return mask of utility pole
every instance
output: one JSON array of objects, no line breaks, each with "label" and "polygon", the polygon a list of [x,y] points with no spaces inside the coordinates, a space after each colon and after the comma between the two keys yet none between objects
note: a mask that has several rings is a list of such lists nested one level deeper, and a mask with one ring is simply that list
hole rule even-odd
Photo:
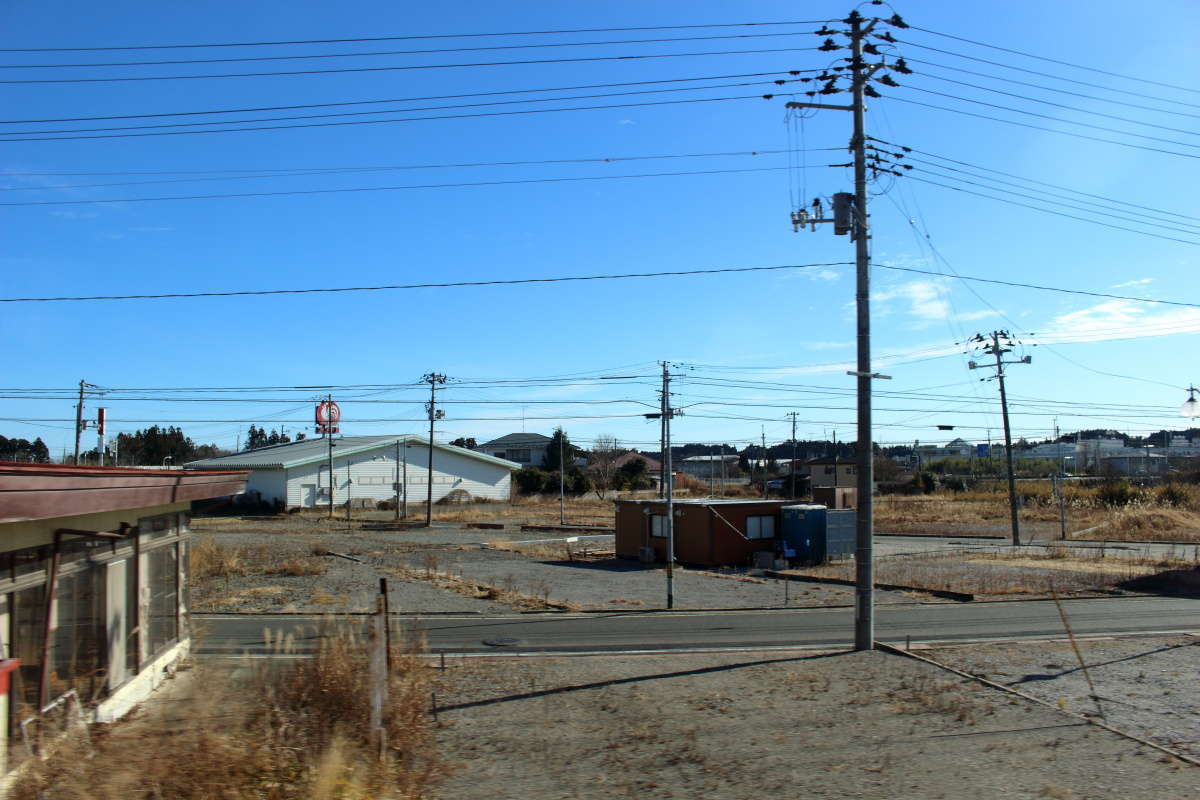
[{"label": "utility pole", "polygon": [[81,446],[81,439],[85,424],[83,420],[84,396],[85,388],[88,384],[82,378],[79,382],[79,391],[78,402],[76,407],[75,440],[73,462],[74,465],[78,466]]},{"label": "utility pole", "polygon": [[790,496],[793,501],[797,498],[796,485],[796,461],[797,455],[796,424],[797,412],[793,411],[785,415],[790,416],[792,420],[792,429],[791,434],[792,450],[790,476],[791,488]]},{"label": "utility pole", "polygon": [[[334,517],[335,501],[335,482],[333,448],[334,448],[332,427],[330,426],[326,433],[328,446],[327,449],[327,461],[329,480],[329,508],[328,517],[331,521]],[[327,394],[327,401],[332,408],[332,394]]]},{"label": "utility pole", "polygon": [[670,380],[669,363],[664,360],[661,364],[663,368],[660,412],[645,414],[646,419],[658,418],[662,421],[663,443],[662,463],[665,479],[663,488],[666,503],[665,530],[667,541],[666,575],[667,583],[667,609],[674,609],[674,575],[675,549],[673,516],[674,512],[673,495],[673,475],[670,438],[670,420],[675,416],[682,416],[683,411],[671,408],[669,386]]},{"label": "utility pole", "polygon": [[1054,423],[1055,443],[1059,453],[1059,472],[1057,481],[1060,518],[1060,539],[1066,540],[1067,536],[1067,530],[1065,508],[1065,456],[1063,451],[1062,444],[1059,440],[1060,437],[1057,418],[1055,418]]},{"label": "utility pole", "polygon": [[560,461],[559,465],[560,479],[560,525],[565,525],[565,474],[564,443],[565,433],[560,425],[558,432],[559,434],[559,453]]},{"label": "utility pole", "polygon": [[1012,351],[1013,339],[1007,331],[994,331],[986,336],[977,333],[971,340],[982,346],[981,352],[995,357],[995,365],[982,365],[970,360],[968,365],[971,369],[995,367],[996,372],[994,377],[998,379],[1005,441],[1006,467],[1010,509],[1012,546],[1020,546],[1018,510],[1018,501],[1015,486],[1011,434],[1006,395],[1004,364],[1031,364],[1031,356],[1027,355],[1016,361],[1003,361],[1001,355]]},{"label": "utility pole", "polygon": [[[810,97],[829,95],[847,91],[837,84],[849,76],[852,104],[847,106],[809,102],[787,102],[788,109],[816,108],[849,111],[853,117],[853,129],[850,146],[853,156],[854,194],[843,192],[833,195],[832,217],[825,219],[821,200],[814,200],[811,213],[806,209],[791,212],[794,231],[809,225],[815,231],[817,223],[833,223],[835,235],[849,234],[855,243],[857,342],[857,370],[847,373],[857,378],[857,490],[855,566],[856,578],[855,650],[868,650],[874,647],[873,493],[872,381],[889,377],[871,372],[869,283],[870,237],[867,183],[868,157],[865,124],[866,98],[880,96],[870,84],[879,70],[890,70],[903,74],[911,71],[901,58],[888,62],[869,38],[894,41],[889,33],[873,34],[880,21],[899,29],[908,27],[898,14],[886,20],[865,18],[854,10],[843,22],[849,28],[837,30],[823,26],[816,35],[828,37],[818,49],[826,52],[846,49],[831,37],[835,35],[847,37],[851,54],[848,73],[844,66],[825,72],[810,80],[823,82],[822,88],[805,93]],[[879,151],[871,153],[873,173],[902,174],[880,166]],[[864,60],[864,51],[881,59],[869,66]],[[887,85],[899,85],[886,73],[877,80]]]},{"label": "utility pole", "polygon": [[431,395],[427,407],[429,422],[428,457],[427,468],[427,494],[426,527],[431,527],[432,519],[433,482],[434,425],[436,420],[444,418],[445,412],[436,410],[436,387],[440,384],[445,384],[447,379],[445,375],[431,372],[423,376],[422,380],[430,384]]},{"label": "utility pole", "polygon": [[768,496],[767,481],[768,483],[767,456],[767,449],[765,443],[765,427],[760,426],[761,443],[762,451],[762,466],[763,496],[766,500]]}]

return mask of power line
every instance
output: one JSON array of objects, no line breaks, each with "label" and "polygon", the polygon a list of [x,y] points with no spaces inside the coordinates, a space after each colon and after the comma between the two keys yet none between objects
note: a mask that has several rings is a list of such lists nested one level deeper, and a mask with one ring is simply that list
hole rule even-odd
[{"label": "power line", "polygon": [[1135,302],[1168,305],[1193,308],[1200,308],[1200,303],[1142,298],[1131,296],[1085,290],[1056,287],[1014,281],[946,273],[910,267],[882,264],[872,261],[872,266],[889,270],[943,277],[966,281],[1003,285],[1013,287],[1112,299],[1117,299]]},{"label": "power line", "polygon": [[1137,144],[1042,126],[972,112],[964,110],[927,103],[903,97],[887,96],[889,101],[911,104],[1010,125],[1059,134],[1076,138],[1113,144],[1129,148],[1190,158],[1200,158],[1200,155]]},{"label": "power line", "polygon": [[777,71],[624,82],[492,91],[448,95],[300,104],[293,105],[246,107],[117,115],[37,119],[3,120],[0,124],[29,124],[159,118],[163,117],[242,113],[250,113],[378,104],[482,97],[503,95],[614,88],[660,84],[764,77],[820,71],[815,69]]},{"label": "power line", "polygon": [[817,47],[793,47],[744,50],[659,54],[634,54],[614,56],[599,56],[553,59],[536,59],[509,61],[364,67],[286,71],[209,74],[192,75],[138,76],[115,76],[88,78],[1,79],[0,85],[33,85],[56,84],[109,83],[158,81],[275,77],[327,74],[341,74],[404,71],[535,65],[571,63],[630,61],[668,58],[699,57],[777,53],[791,53],[808,50],[817,50]]},{"label": "power line", "polygon": [[[567,164],[612,163],[627,161],[685,158],[778,155],[788,151],[763,149],[759,150],[631,156],[616,156],[516,161],[466,162],[439,164],[321,167],[243,170],[163,170],[141,171],[88,172],[0,172],[0,177],[97,176],[185,175],[224,175],[257,177],[261,174],[266,177],[286,177],[297,175],[431,169],[518,166],[537,166]],[[845,151],[845,146],[819,148],[808,148],[807,152],[822,152]],[[50,186],[41,188],[64,188],[68,187]]]},{"label": "power line", "polygon": [[361,37],[324,39],[208,43],[186,43],[159,45],[140,45],[73,47],[13,48],[0,49],[0,52],[12,53],[23,52],[70,52],[213,48],[353,43],[360,42],[401,41],[471,38],[512,36],[528,36],[585,33],[600,33],[750,27],[821,24],[828,20],[812,20],[808,21],[780,21],[626,27],[620,27],[472,33]]},{"label": "power line", "polygon": [[205,59],[180,59],[170,60],[43,64],[0,64],[0,69],[58,69],[112,67],[131,67],[254,62],[264,62],[365,57],[424,55],[452,53],[485,52],[563,47],[579,47],[650,44],[737,39],[748,39],[810,35],[811,31],[788,31],[776,33],[731,34],[650,39],[634,39],[585,42],[544,42],[528,44],[500,45],[412,50],[377,51],[259,56],[241,56]]},{"label": "power line", "polygon": [[1021,202],[974,191],[957,186],[952,186],[912,175],[905,175],[907,179],[1004,203],[1031,209],[1041,212],[1086,222],[1104,227],[1138,234],[1159,239],[1192,245],[1200,247],[1200,241],[1182,239],[1149,232],[1123,226],[1106,223],[1084,217],[1080,217],[1051,209],[1027,204]]},{"label": "power line", "polygon": [[521,104],[532,104],[632,96],[639,95],[686,92],[768,85],[783,86],[796,80],[773,80],[634,90],[615,92],[542,98],[525,98],[474,103],[463,103],[395,109],[383,109],[240,119],[227,119],[190,122],[167,122],[154,124],[87,128],[70,128],[43,130],[25,130],[2,132],[0,136],[9,137],[51,135],[95,132],[153,130],[168,128],[197,128],[201,126],[242,125],[265,122],[288,121],[391,114],[402,114],[425,111],[452,110]]},{"label": "power line", "polygon": [[1105,113],[1077,107],[1007,91],[935,75],[925,74],[923,77],[1002,95],[1072,111],[1163,130],[1191,135],[1200,135],[1194,130],[1184,129],[1147,122],[1142,120]]},{"label": "power line", "polygon": [[[1175,110],[1143,105],[1122,99],[1107,98],[1098,96],[992,74],[915,58],[907,57],[907,62],[956,72],[1037,89],[1091,100],[1161,113],[1192,118],[1200,118],[1200,114],[1196,114]],[[1193,108],[1200,108],[1200,104],[1189,104],[1134,92],[1127,92],[1097,84],[1078,81],[1047,74],[1045,77],[1125,95]],[[925,77],[936,77],[927,72],[921,72]]]},{"label": "power line", "polygon": [[971,44],[1042,61],[1084,70],[1152,85],[1156,85],[1181,91],[1200,94],[1200,90],[1154,80],[1124,74],[1030,53],[974,40],[954,35],[939,32],[917,26],[909,26],[916,30],[960,41]]},{"label": "power line", "polygon": [[[395,285],[294,289],[252,290],[97,296],[64,296],[0,298],[1,303],[137,300],[213,297],[315,294],[326,294],[368,291],[382,291],[557,283],[622,279],[764,272],[842,266],[852,264],[844,261],[807,264],[720,268],[599,275]],[[1035,290],[1130,301],[1131,302],[1200,308],[1200,303],[1157,299],[980,277],[872,262],[872,266],[882,269],[934,276],[970,282],[988,283]],[[463,385],[482,386],[534,382],[527,379],[518,381],[463,382]],[[341,387],[316,386],[312,387],[284,387],[300,390],[325,389]],[[355,388],[380,388],[375,385]]]},{"label": "power line", "polygon": [[535,109],[443,115],[434,115],[401,119],[362,120],[235,128],[181,131],[159,131],[144,133],[121,133],[62,136],[17,137],[12,134],[1,134],[0,143],[28,141],[66,141],[174,136],[203,135],[214,133],[249,132],[298,129],[405,123],[422,121],[514,116],[579,111],[602,110],[756,99],[773,99],[773,94],[652,101],[639,103],[611,104],[549,109]]},{"label": "power line", "polygon": [[602,275],[453,282],[418,284],[324,288],[229,291],[221,292],[205,292],[77,297],[54,297],[0,298],[0,302],[8,303],[23,302],[55,302],[64,301],[158,299],[198,297],[260,296],[269,295],[323,294],[363,291],[377,291],[507,285],[546,284],[553,283],[694,275],[762,272],[838,266],[845,266],[850,262],[826,262],[814,264],[703,269]]},{"label": "power line", "polygon": [[[996,186],[978,183],[958,176],[940,171],[932,171],[931,167],[935,169],[962,173],[981,180],[986,180],[1005,185],[1016,185],[1009,182],[983,176],[971,175],[963,171],[927,162],[922,162],[930,165],[918,169],[938,178],[952,180],[993,191],[1046,203],[1054,203],[1055,208],[1062,207],[1110,217],[1115,213],[1137,216],[1150,216],[1136,212],[1108,208],[1094,204],[1074,205],[1070,203],[1057,203],[1051,200],[1046,200],[1039,196],[1027,194]],[[1193,235],[1200,235],[1198,226],[1182,223],[1167,224],[1130,219],[1129,222],[1140,225],[1164,229],[1178,233]],[[1056,193],[1042,193],[1054,197],[1066,197]],[[1084,203],[1073,198],[1066,198],[1077,203]]]},{"label": "power line", "polygon": [[904,88],[946,98],[1011,112],[1102,131],[1185,147],[1200,147],[1200,144],[1193,144],[1172,139],[1147,135],[1076,121],[1002,105],[987,102],[914,86],[905,86]]},{"label": "power line", "polygon": [[[908,148],[913,152],[943,161],[957,164],[981,171],[994,173],[1019,180],[1113,203],[1126,207],[1137,208],[1179,218],[1200,221],[1200,217],[1187,215],[1159,208],[1135,204],[1123,198],[1116,198],[1085,192],[1065,186],[1033,179],[960,160],[954,159],[927,151],[920,150],[915,148]],[[885,144],[892,144],[882,140],[872,139]]]},{"label": "power line", "polygon": [[0,207],[76,205],[89,205],[111,203],[131,203],[192,200],[227,199],[357,193],[455,188],[475,188],[488,186],[525,185],[575,182],[725,174],[738,174],[783,171],[789,168],[783,167],[768,167],[650,173],[609,176],[584,176],[526,179],[373,187],[359,187],[301,190],[283,190],[277,191],[110,199],[0,202]]}]

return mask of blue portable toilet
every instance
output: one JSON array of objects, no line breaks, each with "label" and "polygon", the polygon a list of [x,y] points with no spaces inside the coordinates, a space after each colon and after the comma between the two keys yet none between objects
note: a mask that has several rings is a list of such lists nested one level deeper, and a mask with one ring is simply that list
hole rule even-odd
[{"label": "blue portable toilet", "polygon": [[827,507],[823,505],[809,504],[798,504],[781,507],[782,535],[785,554],[788,558],[811,564],[820,563],[827,558]]}]

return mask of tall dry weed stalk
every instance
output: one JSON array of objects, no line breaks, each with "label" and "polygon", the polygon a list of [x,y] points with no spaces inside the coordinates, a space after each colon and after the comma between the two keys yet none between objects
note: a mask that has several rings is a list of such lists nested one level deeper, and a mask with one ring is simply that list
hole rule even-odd
[{"label": "tall dry weed stalk", "polygon": [[318,653],[312,659],[264,660],[249,682],[234,683],[222,674],[197,674],[191,697],[165,703],[115,726],[93,726],[90,736],[61,742],[45,760],[29,762],[11,795],[14,800],[201,800],[244,798],[259,800],[331,800],[404,799],[428,797],[446,772],[435,749],[433,725],[425,713],[432,673],[421,661],[422,646],[414,642],[394,648],[385,721],[388,746],[382,759],[372,747],[368,730],[369,700],[366,644],[344,627],[328,630]]}]

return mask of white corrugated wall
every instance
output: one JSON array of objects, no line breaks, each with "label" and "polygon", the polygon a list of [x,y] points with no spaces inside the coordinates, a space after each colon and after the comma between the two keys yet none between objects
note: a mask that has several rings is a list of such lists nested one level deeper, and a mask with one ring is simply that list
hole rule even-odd
[{"label": "white corrugated wall", "polygon": [[[391,499],[394,495],[393,482],[397,481],[396,445],[385,444],[373,449],[344,456],[334,455],[334,503],[339,506],[349,498]],[[435,502],[455,489],[462,489],[475,498],[506,500],[510,497],[511,470],[469,456],[434,448],[433,498]],[[287,507],[309,507],[313,506],[311,486],[319,491],[328,485],[326,462],[319,462],[291,468],[287,472]],[[402,458],[407,460],[407,485],[409,502],[416,503],[426,500],[428,447],[414,443],[402,450]],[[317,495],[315,505],[327,505],[328,497],[323,493]]]}]

